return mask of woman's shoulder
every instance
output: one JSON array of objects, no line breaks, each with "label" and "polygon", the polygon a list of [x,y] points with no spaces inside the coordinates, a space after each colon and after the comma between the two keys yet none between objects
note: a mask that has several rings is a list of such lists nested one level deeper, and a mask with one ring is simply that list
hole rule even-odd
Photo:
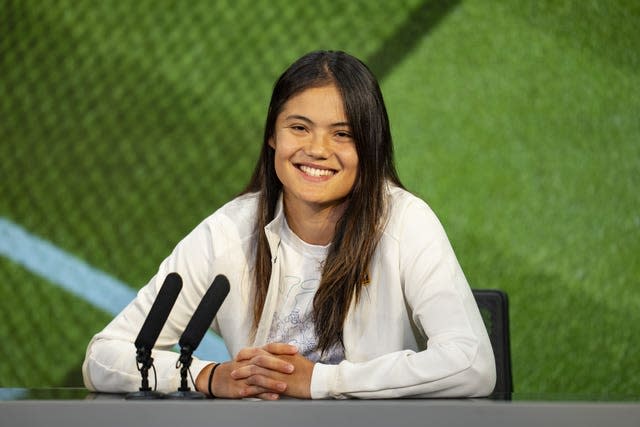
[{"label": "woman's shoulder", "polygon": [[395,186],[389,186],[388,193],[388,212],[387,223],[384,232],[397,238],[403,230],[414,229],[422,234],[431,231],[439,232],[442,228],[441,224],[436,215],[426,201],[405,189]]},{"label": "woman's shoulder", "polygon": [[403,188],[390,184],[387,191],[389,203],[390,215],[396,215],[408,209],[414,209],[432,211],[427,202],[418,196]]},{"label": "woman's shoulder", "polygon": [[259,200],[259,193],[247,193],[236,197],[223,205],[202,221],[202,225],[211,228],[215,228],[220,231],[229,232],[233,230],[234,234],[238,233],[240,237],[252,234],[254,230],[256,214]]},{"label": "woman's shoulder", "polygon": [[249,215],[253,215],[259,203],[259,192],[251,192],[242,194],[234,198],[226,203],[215,212],[226,215],[241,215],[245,214]]}]

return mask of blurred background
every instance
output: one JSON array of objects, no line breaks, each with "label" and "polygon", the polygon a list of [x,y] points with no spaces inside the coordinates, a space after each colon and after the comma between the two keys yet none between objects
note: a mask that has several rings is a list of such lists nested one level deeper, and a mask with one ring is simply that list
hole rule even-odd
[{"label": "blurred background", "polygon": [[0,377],[0,387],[81,386],[80,368],[87,343],[147,282],[178,241],[208,215],[243,189],[249,178],[259,149],[272,84],[282,71],[302,54],[315,49],[345,50],[365,61],[379,77],[390,115],[399,173],[408,189],[425,199],[440,217],[473,288],[501,288],[509,293],[515,391],[532,393],[640,394],[640,195],[640,3],[634,0],[376,1],[209,1],[121,0],[87,1],[0,0]]}]

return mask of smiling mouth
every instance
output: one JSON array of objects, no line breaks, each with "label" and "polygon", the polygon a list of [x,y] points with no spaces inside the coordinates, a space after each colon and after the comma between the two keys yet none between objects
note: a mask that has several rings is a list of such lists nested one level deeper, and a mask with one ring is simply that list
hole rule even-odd
[{"label": "smiling mouth", "polygon": [[325,176],[333,176],[336,172],[335,170],[329,169],[319,169],[304,165],[298,165],[298,169],[299,169],[306,174],[310,176],[316,177]]}]

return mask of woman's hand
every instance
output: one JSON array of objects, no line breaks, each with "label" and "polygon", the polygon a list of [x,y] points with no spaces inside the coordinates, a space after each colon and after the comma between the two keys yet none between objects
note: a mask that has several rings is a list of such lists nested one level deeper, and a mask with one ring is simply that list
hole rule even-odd
[{"label": "woman's hand", "polygon": [[[280,343],[273,343],[260,348],[246,348],[240,351],[233,361],[223,363],[216,368],[212,382],[212,392],[216,397],[227,398],[236,398],[255,397],[267,400],[276,400],[283,394],[288,387],[287,382],[282,380],[296,368],[291,362],[280,359],[286,356],[291,357],[297,353],[297,347]],[[211,371],[215,365],[211,364],[201,371],[196,380],[196,386],[199,391],[208,393],[208,382]]]},{"label": "woman's hand", "polygon": [[270,343],[259,349],[251,348],[240,351],[236,357],[236,361],[240,362],[247,361],[251,362],[238,367],[230,372],[231,378],[261,387],[270,387],[275,385],[278,389],[279,394],[299,398],[310,398],[310,386],[314,363],[297,353],[296,347],[281,343]]}]

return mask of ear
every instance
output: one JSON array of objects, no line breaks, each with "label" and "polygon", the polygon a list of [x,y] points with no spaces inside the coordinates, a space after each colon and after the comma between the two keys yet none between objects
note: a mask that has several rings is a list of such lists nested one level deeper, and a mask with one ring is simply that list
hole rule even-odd
[{"label": "ear", "polygon": [[268,141],[268,145],[275,150],[276,148],[275,138],[272,136]]}]

